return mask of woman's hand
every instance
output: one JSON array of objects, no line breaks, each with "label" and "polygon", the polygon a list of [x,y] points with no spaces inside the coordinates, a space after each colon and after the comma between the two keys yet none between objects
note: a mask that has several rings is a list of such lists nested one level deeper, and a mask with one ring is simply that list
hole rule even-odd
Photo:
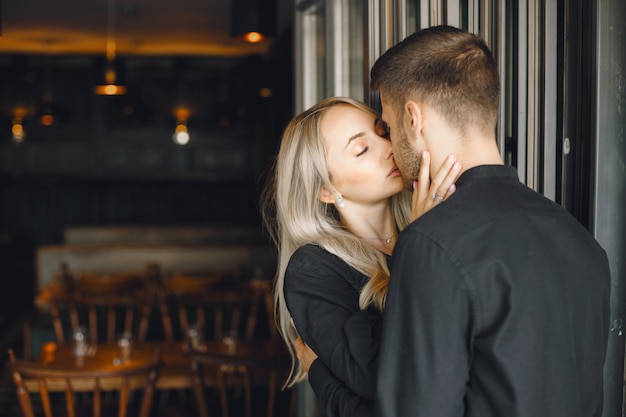
[{"label": "woman's hand", "polygon": [[422,152],[419,176],[418,180],[413,180],[412,210],[411,215],[411,221],[416,219],[448,197],[456,190],[454,183],[460,174],[461,166],[454,155],[449,155],[431,181],[430,178],[430,153],[426,150]]},{"label": "woman's hand", "polygon": [[295,342],[296,355],[301,364],[303,370],[308,373],[311,365],[318,357],[302,339],[298,337]]}]

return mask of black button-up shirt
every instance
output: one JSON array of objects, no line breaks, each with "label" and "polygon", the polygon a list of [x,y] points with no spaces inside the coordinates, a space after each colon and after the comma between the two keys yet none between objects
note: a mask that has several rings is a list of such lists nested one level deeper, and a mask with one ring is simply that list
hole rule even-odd
[{"label": "black button-up shirt", "polygon": [[603,392],[603,366],[608,335],[610,274],[606,254],[589,232],[561,207],[519,182],[516,171],[508,166],[481,166],[466,171],[457,182],[457,191],[449,198],[411,224],[402,232],[393,254],[390,285],[384,316],[376,400],[378,413],[386,417],[479,417],[588,417],[601,415]]}]

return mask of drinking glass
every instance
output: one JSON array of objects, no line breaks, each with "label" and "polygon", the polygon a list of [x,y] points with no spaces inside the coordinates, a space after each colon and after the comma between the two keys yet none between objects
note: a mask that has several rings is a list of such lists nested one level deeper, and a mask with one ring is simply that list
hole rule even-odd
[{"label": "drinking glass", "polygon": [[73,332],[73,352],[74,356],[79,357],[83,357],[87,355],[89,350],[89,345],[87,331],[86,327],[82,326],[78,326]]},{"label": "drinking glass", "polygon": [[237,346],[237,332],[231,329],[225,337],[223,337],[222,341],[226,348],[228,353],[230,354],[234,354],[236,350]]},{"label": "drinking glass", "polygon": [[129,332],[124,332],[119,335],[117,340],[118,352],[118,357],[121,362],[125,362],[130,360],[132,355],[132,345],[133,343],[132,338],[132,334]]},{"label": "drinking glass", "polygon": [[203,340],[202,335],[202,329],[197,323],[193,323],[195,324],[190,325],[188,329],[187,335],[192,349],[197,350],[201,348]]}]

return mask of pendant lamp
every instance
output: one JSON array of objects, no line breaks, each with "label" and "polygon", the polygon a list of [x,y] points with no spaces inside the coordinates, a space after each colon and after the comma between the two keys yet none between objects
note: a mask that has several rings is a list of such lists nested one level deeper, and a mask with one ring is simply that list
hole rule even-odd
[{"label": "pendant lamp", "polygon": [[107,36],[106,39],[106,67],[104,77],[104,83],[95,87],[94,92],[99,95],[122,95],[126,93],[127,89],[125,86],[117,85],[117,73],[115,68],[116,48],[116,0],[108,0]]},{"label": "pendant lamp", "polygon": [[[39,112],[39,116],[40,124],[44,126],[52,126],[55,122],[53,97],[52,68],[52,57],[48,55],[44,57],[43,91],[42,96],[42,101]],[[53,40],[47,40],[43,42],[47,50],[51,50]]]},{"label": "pendant lamp", "polygon": [[276,0],[231,0],[230,17],[230,33],[232,38],[239,38],[250,43],[257,43],[262,41],[269,37],[275,36],[276,28]]}]

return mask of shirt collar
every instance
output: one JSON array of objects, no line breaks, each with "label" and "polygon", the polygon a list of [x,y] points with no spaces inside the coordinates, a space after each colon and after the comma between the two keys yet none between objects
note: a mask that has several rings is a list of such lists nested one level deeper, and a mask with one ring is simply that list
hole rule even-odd
[{"label": "shirt collar", "polygon": [[516,168],[508,165],[480,165],[475,167],[471,168],[466,171],[457,179],[456,184],[457,188],[463,186],[464,184],[476,181],[484,182],[486,181],[490,182],[495,181],[511,181],[520,182]]}]

